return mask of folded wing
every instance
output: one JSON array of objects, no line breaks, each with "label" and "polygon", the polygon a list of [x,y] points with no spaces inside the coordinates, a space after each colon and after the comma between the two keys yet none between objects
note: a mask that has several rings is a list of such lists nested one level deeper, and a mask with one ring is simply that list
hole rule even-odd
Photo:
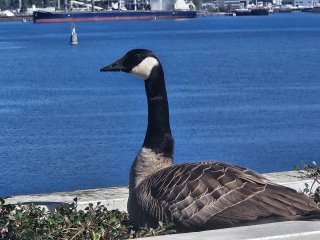
[{"label": "folded wing", "polygon": [[211,229],[238,225],[242,222],[255,220],[261,218],[275,215],[289,217],[297,215],[303,215],[317,209],[315,204],[312,200],[300,193],[292,189],[272,183],[267,179],[260,175],[250,170],[219,162],[202,162],[186,164],[175,165],[161,170],[150,176],[142,182],[138,189],[139,203],[141,210],[155,221],[165,221],[174,222],[178,227],[183,228]]}]

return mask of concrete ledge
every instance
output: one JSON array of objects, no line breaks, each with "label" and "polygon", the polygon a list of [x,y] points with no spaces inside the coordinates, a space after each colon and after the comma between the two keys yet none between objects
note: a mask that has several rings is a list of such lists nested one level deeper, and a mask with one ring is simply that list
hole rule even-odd
[{"label": "concrete ledge", "polygon": [[[128,187],[115,187],[111,188],[93,189],[87,190],[83,190],[68,192],[60,192],[44,194],[26,195],[16,196],[6,199],[6,202],[14,204],[19,202],[22,203],[33,203],[44,207],[50,210],[52,210],[57,206],[62,203],[71,203],[75,197],[79,197],[78,204],[79,209],[83,209],[90,203],[96,204],[94,203],[100,202],[104,205],[109,209],[118,209],[121,211],[126,211],[127,207],[128,191]],[[296,171],[289,171],[287,172],[282,172],[263,174],[266,177],[272,181],[279,184],[296,189],[298,191],[303,191],[307,182],[311,187],[313,180],[304,176],[304,174],[299,173]],[[314,190],[319,184],[314,186]]]},{"label": "concrete ledge", "polygon": [[[167,240],[192,240],[199,239],[204,240],[208,239],[223,240],[267,240],[271,239],[296,240],[300,239],[307,240],[320,240],[320,221],[291,221],[289,222],[277,222],[265,224],[223,229],[191,233],[152,237],[152,239]],[[110,188],[83,190],[68,192],[16,196],[6,199],[7,203],[15,204],[19,202],[23,204],[32,203],[42,206],[50,210],[55,209],[59,204],[66,203],[71,203],[75,197],[79,197],[78,204],[78,209],[84,209],[90,203],[95,203],[100,202],[109,209],[118,209],[121,211],[126,211],[128,195],[128,187],[115,187]],[[309,187],[313,184],[313,179],[308,178],[303,174],[293,171],[287,172],[269,173],[263,175],[276,183],[302,191],[307,183]],[[314,191],[320,184],[315,184],[312,190]]]},{"label": "concrete ledge", "polygon": [[273,240],[277,239],[288,240],[320,240],[320,221],[307,222],[301,221],[291,221],[289,222],[280,222],[265,224],[232,228],[198,232],[191,233],[170,235],[153,237],[152,240],[213,240],[211,239],[218,240]]},{"label": "concrete ledge", "polygon": [[86,190],[82,190],[67,192],[60,192],[44,194],[24,195],[17,196],[11,197],[6,199],[6,203],[14,204],[18,203],[27,204],[32,203],[43,207],[49,210],[53,210],[59,205],[65,203],[72,203],[74,198],[78,197],[78,208],[83,209],[88,206],[89,202],[95,204],[100,201],[104,205],[109,209],[118,209],[121,211],[127,211],[128,187],[114,187],[110,188],[92,189]]}]

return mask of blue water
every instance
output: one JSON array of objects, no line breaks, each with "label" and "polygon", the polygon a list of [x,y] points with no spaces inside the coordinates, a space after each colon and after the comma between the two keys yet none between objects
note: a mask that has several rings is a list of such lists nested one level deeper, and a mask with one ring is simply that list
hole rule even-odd
[{"label": "blue water", "polygon": [[14,22],[0,24],[0,195],[9,195],[50,192],[124,185],[128,183],[128,173],[132,160],[141,146],[145,134],[147,113],[143,81],[125,73],[99,73],[100,67],[110,63],[132,48],[148,48],[153,50],[162,61],[165,70],[170,108],[172,130],[175,140],[175,161],[179,163],[213,159],[245,166],[260,172],[289,170],[301,161],[320,161],[320,66],[320,14],[293,13],[254,17],[201,17],[191,20],[179,20],[84,23],[78,23],[77,28],[80,44],[74,48],[69,45],[70,24],[38,24]]}]

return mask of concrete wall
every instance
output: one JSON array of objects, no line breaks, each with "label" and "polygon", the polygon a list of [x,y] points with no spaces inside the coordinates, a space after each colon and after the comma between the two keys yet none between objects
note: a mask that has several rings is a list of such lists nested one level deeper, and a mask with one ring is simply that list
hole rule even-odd
[{"label": "concrete wall", "polygon": [[[296,240],[300,239],[307,240],[320,240],[320,221],[313,221],[309,222],[301,221],[291,221],[289,222],[276,222],[251,226],[224,229],[207,231],[192,233],[152,237],[152,239],[167,240],[205,240],[209,239],[220,240],[242,240],[246,239],[254,240],[263,239],[265,240],[270,239]],[[128,188],[124,185],[123,187],[83,190],[68,192],[41,194],[32,195],[16,196],[6,199],[6,203],[34,203],[52,210],[61,203],[71,203],[74,197],[79,197],[78,204],[79,209],[84,209],[90,203],[95,203],[100,202],[105,205],[108,209],[118,209],[122,211],[126,211],[126,207],[128,195]],[[264,174],[264,176],[275,182],[295,189],[301,191],[305,188],[305,184],[312,185],[313,180],[295,171],[272,173]],[[313,190],[320,185],[315,184]]]},{"label": "concrete wall", "polygon": [[[6,201],[9,203],[15,203],[19,202],[24,203],[35,203],[42,206],[52,209],[57,205],[61,203],[70,203],[75,197],[79,198],[78,204],[81,209],[85,208],[89,202],[92,203],[100,202],[105,205],[109,209],[118,209],[122,211],[126,211],[127,200],[128,196],[128,187],[126,186],[119,187],[96,189],[83,190],[68,192],[62,192],[42,194],[29,195],[15,196],[7,199]],[[296,171],[289,171],[287,172],[283,172],[263,174],[264,176],[268,178],[272,181],[295,189],[298,191],[303,191],[307,182],[311,186],[313,180],[309,178],[306,178],[304,174],[301,174]],[[319,185],[315,185],[314,187],[314,188]]]}]

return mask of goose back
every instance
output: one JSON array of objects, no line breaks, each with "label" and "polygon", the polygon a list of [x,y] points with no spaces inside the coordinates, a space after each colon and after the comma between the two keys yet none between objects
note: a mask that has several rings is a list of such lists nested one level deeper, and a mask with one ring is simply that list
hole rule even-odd
[{"label": "goose back", "polygon": [[130,219],[134,222],[135,226],[143,226],[146,224],[150,226],[156,226],[158,221],[173,222],[180,231],[213,229],[226,227],[237,226],[247,222],[273,216],[280,216],[289,218],[296,215],[304,215],[318,210],[314,201],[301,193],[297,193],[295,190],[273,183],[259,174],[248,169],[220,162],[209,161],[207,162],[189,163],[170,166],[154,173],[146,178],[138,185],[129,201],[132,204],[128,206]]}]

